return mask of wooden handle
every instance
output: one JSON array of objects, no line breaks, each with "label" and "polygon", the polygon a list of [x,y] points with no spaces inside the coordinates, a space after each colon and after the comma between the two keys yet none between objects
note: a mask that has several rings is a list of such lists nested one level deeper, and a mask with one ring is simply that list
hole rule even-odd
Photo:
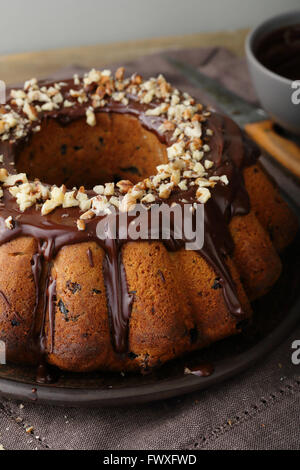
[{"label": "wooden handle", "polygon": [[273,129],[273,125],[271,121],[268,120],[257,123],[247,124],[245,127],[246,132],[264,149],[280,163],[300,179],[300,147],[295,143],[277,134]]}]

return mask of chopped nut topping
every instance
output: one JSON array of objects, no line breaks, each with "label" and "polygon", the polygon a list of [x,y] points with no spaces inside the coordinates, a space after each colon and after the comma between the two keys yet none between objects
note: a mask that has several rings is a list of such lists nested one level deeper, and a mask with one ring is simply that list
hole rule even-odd
[{"label": "chopped nut topping", "polygon": [[199,188],[196,193],[196,196],[199,202],[203,204],[206,203],[211,196],[211,194],[208,188],[202,187],[203,188]]},{"label": "chopped nut topping", "polygon": [[23,112],[27,115],[31,122],[37,120],[37,113],[36,109],[27,102],[26,101],[23,108]]},{"label": "chopped nut topping", "polygon": [[69,108],[67,107],[71,107],[75,105],[75,102],[72,102],[68,100],[65,100],[64,103],[64,107]]},{"label": "chopped nut topping", "polygon": [[87,119],[86,120],[87,124],[93,127],[94,126],[96,125],[96,119],[95,114],[93,108],[91,108],[91,107],[87,109],[86,114]]},{"label": "chopped nut topping", "polygon": [[5,221],[5,226],[10,230],[12,230],[14,227],[13,219],[12,216],[10,216],[6,218]]},{"label": "chopped nut topping", "polygon": [[165,184],[161,184],[159,188],[159,197],[165,199],[169,197],[174,186],[174,183],[169,183]]},{"label": "chopped nut topping", "polygon": [[116,72],[115,75],[116,80],[121,81],[122,81],[124,77],[125,69],[124,67],[119,67]]},{"label": "chopped nut topping", "polygon": [[95,193],[100,194],[104,194],[104,186],[102,185],[98,185],[94,187],[93,190]]},{"label": "chopped nut topping", "polygon": [[123,212],[127,212],[133,209],[135,206],[137,202],[137,197],[131,193],[127,193],[122,200],[120,206],[120,210]]},{"label": "chopped nut topping", "polygon": [[62,206],[64,208],[76,207],[79,206],[79,202],[75,197],[75,190],[71,191],[64,194],[64,198]]},{"label": "chopped nut topping", "polygon": [[77,227],[79,231],[84,231],[86,227],[84,220],[80,219],[78,219],[77,222]]},{"label": "chopped nut topping", "polygon": [[[22,173],[16,175],[15,174],[7,175],[7,176],[3,181],[5,187],[12,186],[18,183],[26,183],[28,182],[26,174]],[[0,171],[0,182],[1,180],[1,169]],[[4,172],[6,172],[7,173],[5,169]]]},{"label": "chopped nut topping", "polygon": [[140,85],[142,82],[142,77],[140,75],[136,74],[134,74],[131,79],[131,82],[136,85]]},{"label": "chopped nut topping", "polygon": [[78,86],[76,85],[80,85],[80,80],[78,74],[74,74],[73,78],[74,84],[74,85]]},{"label": "chopped nut topping", "polygon": [[43,185],[38,181],[32,183],[25,183],[18,186],[13,186],[9,188],[9,192],[15,197],[18,204],[21,212],[23,212],[28,208],[35,204],[39,201],[46,200],[49,196],[49,191],[47,187]]},{"label": "chopped nut topping", "polygon": [[114,194],[114,183],[106,183],[105,186],[104,191],[104,195],[109,196],[115,195]]},{"label": "chopped nut topping", "polygon": [[117,186],[122,194],[126,194],[131,188],[132,190],[133,184],[131,181],[127,180],[122,180],[117,183]]},{"label": "chopped nut topping", "polygon": [[180,189],[184,191],[188,189],[187,182],[187,180],[183,179],[178,185]]},{"label": "chopped nut topping", "polygon": [[[169,131],[172,144],[167,147],[167,163],[157,166],[157,173],[134,185],[129,180],[121,180],[116,184],[108,183],[94,187],[95,196],[90,198],[83,188],[68,190],[64,187],[42,185],[39,181],[29,182],[25,174],[12,174],[0,167],[0,184],[9,188],[9,192],[16,200],[22,212],[34,205],[41,210],[42,215],[46,215],[58,207],[68,208],[77,207],[83,212],[77,224],[79,230],[83,230],[84,220],[88,220],[101,213],[111,213],[112,205],[123,211],[132,209],[138,201],[151,204],[159,198],[167,199],[175,188],[185,192],[191,187],[196,186],[196,196],[199,202],[204,203],[211,197],[210,189],[217,184],[229,184],[227,176],[209,176],[208,171],[214,167],[214,162],[203,157],[210,151],[210,138],[214,133],[205,123],[211,113],[189,95],[172,87],[162,75],[145,81],[137,73],[126,79],[124,67],[119,67],[114,75],[108,70],[101,71],[93,69],[81,78],[75,74],[72,82],[61,82],[48,85],[40,84],[35,78],[26,82],[23,89],[11,90],[11,96],[7,105],[0,107],[0,140],[12,142],[27,136],[29,131],[40,132],[44,113],[50,113],[65,108],[79,106],[86,115],[86,123],[92,127],[97,124],[96,113],[113,101],[124,107],[132,100],[148,106],[144,114],[158,124],[157,129],[163,134]],[[3,197],[3,190],[0,186],[0,198]],[[3,163],[3,155],[0,155],[0,163]]]},{"label": "chopped nut topping", "polygon": [[223,184],[228,185],[229,183],[229,181],[226,175],[222,175],[220,178],[220,180]]},{"label": "chopped nut topping", "polygon": [[166,103],[162,103],[162,104],[153,109],[151,109],[147,110],[145,114],[147,115],[154,116],[159,116],[162,114],[166,113],[169,107],[170,106]]},{"label": "chopped nut topping", "polygon": [[88,210],[88,211],[81,215],[80,218],[80,219],[84,220],[91,219],[95,217],[95,213],[91,210]]},{"label": "chopped nut topping", "polygon": [[65,189],[62,185],[59,189],[56,185],[51,188],[50,195],[50,199],[46,200],[46,201],[43,205],[41,211],[42,215],[46,215],[53,211],[56,208],[63,205],[64,201],[65,193]]},{"label": "chopped nut topping", "polygon": [[155,196],[151,193],[149,193],[141,199],[141,202],[144,203],[151,203],[155,201]]},{"label": "chopped nut topping", "polygon": [[209,160],[205,160],[204,164],[205,168],[206,169],[210,169],[214,164],[213,162]]},{"label": "chopped nut topping", "polygon": [[0,182],[3,183],[5,182],[8,177],[8,173],[6,169],[2,168],[0,168]]},{"label": "chopped nut topping", "polygon": [[91,199],[88,198],[87,194],[86,194],[82,191],[79,190],[77,194],[76,198],[79,202],[79,206],[82,211],[86,211],[90,209],[91,205]]}]

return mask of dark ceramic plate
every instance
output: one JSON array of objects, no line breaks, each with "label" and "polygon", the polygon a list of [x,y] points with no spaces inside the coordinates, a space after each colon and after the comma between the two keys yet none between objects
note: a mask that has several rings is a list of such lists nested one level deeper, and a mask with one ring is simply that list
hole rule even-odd
[{"label": "dark ceramic plate", "polygon": [[[298,239],[286,252],[283,259],[284,269],[280,279],[269,294],[253,304],[254,314],[253,323],[241,335],[224,340],[206,349],[167,364],[153,374],[146,376],[95,373],[91,374],[61,374],[54,385],[36,385],[35,380],[35,369],[11,365],[0,366],[0,394],[11,398],[42,403],[70,406],[101,406],[133,404],[163,399],[205,388],[223,381],[249,368],[283,341],[296,325],[300,317],[300,297],[298,293],[300,276],[300,244]],[[286,175],[269,161],[265,160],[266,165],[279,184],[293,199],[292,203],[298,214],[299,187]],[[215,369],[213,374],[207,377],[200,377],[193,375],[184,375],[184,367],[194,368],[204,362],[213,364]]]}]

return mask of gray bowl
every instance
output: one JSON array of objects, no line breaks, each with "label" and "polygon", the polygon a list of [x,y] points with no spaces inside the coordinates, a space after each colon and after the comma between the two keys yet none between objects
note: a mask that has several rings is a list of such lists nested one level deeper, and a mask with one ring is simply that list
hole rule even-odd
[{"label": "gray bowl", "polygon": [[293,81],[287,78],[281,76],[271,71],[259,62],[254,53],[256,45],[265,34],[285,26],[296,24],[300,24],[300,10],[295,11],[283,14],[273,17],[257,26],[249,35],[246,41],[246,53],[248,65],[254,86],[262,106],[274,121],[290,132],[300,135],[300,104],[294,104],[292,100],[292,95],[295,90],[292,86]]}]

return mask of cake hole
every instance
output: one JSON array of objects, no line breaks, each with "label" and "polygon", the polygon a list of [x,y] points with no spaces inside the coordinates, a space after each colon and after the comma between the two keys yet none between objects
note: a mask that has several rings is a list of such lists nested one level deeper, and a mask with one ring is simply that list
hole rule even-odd
[{"label": "cake hole", "polygon": [[156,166],[167,161],[166,149],[155,134],[146,130],[141,124],[138,119],[128,114],[106,113],[97,113],[97,124],[93,127],[87,125],[85,118],[78,119],[66,125],[60,124],[57,120],[51,119],[46,120],[42,125],[41,131],[35,134],[18,150],[16,164],[19,172],[25,172],[31,180],[37,178],[46,183],[59,185],[64,184],[70,188],[84,186],[88,190],[99,184],[126,179],[135,183],[151,175],[156,173]]}]

